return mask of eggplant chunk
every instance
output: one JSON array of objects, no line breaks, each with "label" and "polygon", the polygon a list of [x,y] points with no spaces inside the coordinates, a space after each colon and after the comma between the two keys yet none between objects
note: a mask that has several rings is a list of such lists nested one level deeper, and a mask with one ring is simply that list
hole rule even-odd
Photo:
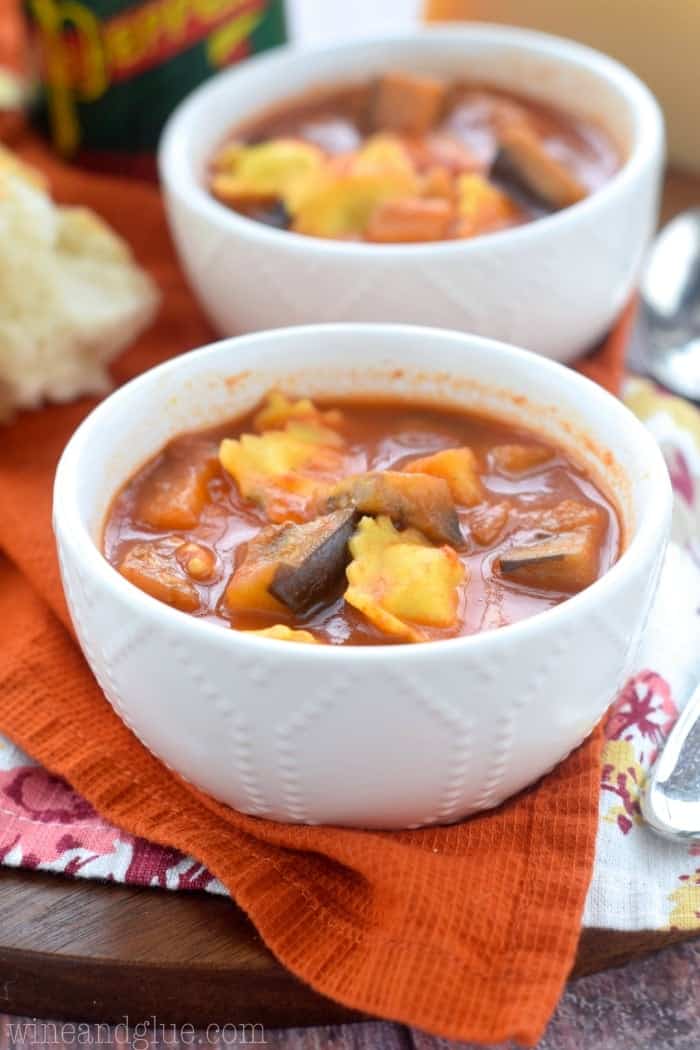
[{"label": "eggplant chunk", "polygon": [[355,508],[345,508],[302,525],[291,525],[288,548],[277,568],[269,589],[271,594],[295,613],[304,613],[324,596],[340,579],[344,570],[350,559],[348,545],[359,516]]},{"label": "eggplant chunk", "polygon": [[247,542],[243,559],[237,566],[226,588],[224,600],[227,607],[233,611],[276,613],[284,612],[284,606],[271,595],[268,588],[272,581],[287,541],[287,535],[293,524],[289,523],[282,525],[271,525],[264,528]]},{"label": "eggplant chunk", "polygon": [[588,194],[585,186],[562,164],[550,155],[536,134],[522,124],[518,123],[507,128],[500,134],[500,148],[491,169],[491,175],[507,187],[509,183],[515,186],[516,196],[518,191],[536,203],[550,210],[558,210],[578,202]]},{"label": "eggplant chunk", "polygon": [[497,562],[497,569],[502,576],[532,587],[569,593],[576,593],[593,583],[598,575],[599,553],[595,529],[591,526],[585,526],[576,530],[549,537],[520,546],[515,546],[503,552]]},{"label": "eggplant chunk", "polygon": [[357,519],[355,509],[347,508],[301,525],[292,522],[266,527],[248,542],[244,558],[235,571],[227,587],[225,601],[230,609],[260,612],[279,612],[287,608],[297,613],[305,611],[326,594],[329,589],[340,580],[349,559],[347,547]]},{"label": "eggplant chunk", "polygon": [[180,545],[181,541],[177,537],[170,539],[139,542],[131,546],[118,566],[120,574],[140,589],[158,600],[186,612],[196,612],[200,605],[199,595],[195,586],[185,575],[174,556]]},{"label": "eggplant chunk", "polygon": [[329,491],[327,503],[328,510],[351,505],[364,514],[388,516],[398,527],[414,527],[434,542],[460,548],[464,546],[464,539],[448,483],[444,479],[421,473],[405,473],[396,471],[366,473],[345,479]]}]

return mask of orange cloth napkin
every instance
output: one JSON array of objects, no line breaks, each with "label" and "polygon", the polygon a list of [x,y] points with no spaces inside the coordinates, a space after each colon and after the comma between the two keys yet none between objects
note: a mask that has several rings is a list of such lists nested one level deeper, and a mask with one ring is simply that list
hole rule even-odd
[{"label": "orange cloth napkin", "polygon": [[[600,737],[598,733],[538,785],[492,813],[452,827],[393,833],[287,826],[244,816],[219,804],[186,785],[151,756],[119,720],[101,694],[74,641],[61,589],[50,526],[51,488],[55,466],[68,437],[95,402],[84,400],[23,415],[0,435],[0,730],[88,799],[105,818],[128,831],[195,856],[220,878],[281,962],[318,991],[349,1006],[457,1039],[491,1042],[513,1037],[527,1044],[536,1044],[554,1008],[574,959],[585,896],[592,870],[597,822]],[[164,305],[157,324],[119,360],[113,374],[119,383],[165,358],[210,340],[212,334],[188,291],[173,254],[157,189],[153,185],[89,174],[62,166],[29,134],[18,143],[23,156],[49,174],[58,200],[92,206],[123,235],[163,289]],[[630,312],[605,346],[584,369],[614,389],[618,386]]]}]

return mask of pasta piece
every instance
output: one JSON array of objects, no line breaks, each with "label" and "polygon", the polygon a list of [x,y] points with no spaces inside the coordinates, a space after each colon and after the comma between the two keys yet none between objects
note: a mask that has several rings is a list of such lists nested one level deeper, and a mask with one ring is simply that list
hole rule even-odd
[{"label": "pasta piece", "polygon": [[293,629],[285,625],[278,624],[267,628],[255,630],[249,630],[244,633],[285,641],[295,642],[305,644],[321,644],[314,636],[311,632],[301,629]]},{"label": "pasta piece", "polygon": [[336,409],[320,411],[308,397],[293,401],[277,390],[273,390],[267,395],[264,405],[256,414],[253,420],[254,429],[259,433],[271,429],[284,429],[291,422],[313,423],[325,427],[337,427],[342,423],[343,417],[341,412]]},{"label": "pasta piece", "polygon": [[297,184],[311,173],[318,171],[323,166],[324,154],[319,148],[301,140],[279,138],[268,142],[248,146],[232,143],[224,148],[215,162],[215,173],[211,182],[212,190],[215,196],[234,207],[280,199],[286,204]]},{"label": "pasta piece", "polygon": [[392,134],[376,134],[368,138],[362,146],[350,160],[349,170],[355,175],[381,174],[392,173],[413,179],[415,175],[415,168],[409,151],[401,138]]},{"label": "pasta piece", "polygon": [[235,480],[243,498],[259,505],[271,521],[304,520],[310,504],[329,483],[342,475],[345,462],[344,451],[325,442],[332,440],[334,445],[339,441],[337,433],[329,430],[322,433],[314,426],[291,421],[285,430],[268,431],[261,435],[244,434],[237,440],[223,439],[219,452],[220,464]]},{"label": "pasta piece", "polygon": [[417,177],[413,174],[390,170],[380,171],[363,173],[346,173],[330,175],[319,181],[315,189],[306,194],[298,208],[293,213],[292,229],[298,233],[325,238],[337,238],[358,237],[363,234],[374,210],[384,201],[414,194],[418,188]]},{"label": "pasta piece", "polygon": [[458,209],[459,217],[457,236],[466,238],[497,230],[517,222],[521,212],[509,197],[480,174],[464,174],[457,179],[458,193]]},{"label": "pasta piece", "polygon": [[437,548],[430,546],[420,533],[412,529],[398,532],[387,517],[371,518],[365,517],[360,522],[357,532],[350,542],[352,560],[347,570],[349,585],[345,593],[345,600],[360,611],[381,631],[403,641],[419,641],[425,638],[420,626],[443,628],[454,626],[458,619],[459,596],[458,587],[464,581],[466,572],[454,550],[447,546]]},{"label": "pasta piece", "polygon": [[345,443],[341,435],[323,424],[314,421],[290,420],[285,427],[285,432],[293,438],[312,445],[339,448],[343,447]]}]

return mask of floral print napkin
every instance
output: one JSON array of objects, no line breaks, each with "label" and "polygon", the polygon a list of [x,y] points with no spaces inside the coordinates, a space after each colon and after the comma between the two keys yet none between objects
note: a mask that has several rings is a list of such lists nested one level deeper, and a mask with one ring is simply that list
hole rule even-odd
[{"label": "floral print napkin", "polygon": [[583,919],[585,926],[623,930],[700,929],[700,842],[679,845],[663,840],[643,825],[639,800],[647,774],[686,700],[700,681],[700,411],[690,403],[662,392],[650,381],[634,377],[625,384],[624,401],[656,436],[666,460],[674,489],[672,539],[657,598],[637,663],[639,670],[623,687],[607,720],[601,780],[600,816],[595,869]]}]

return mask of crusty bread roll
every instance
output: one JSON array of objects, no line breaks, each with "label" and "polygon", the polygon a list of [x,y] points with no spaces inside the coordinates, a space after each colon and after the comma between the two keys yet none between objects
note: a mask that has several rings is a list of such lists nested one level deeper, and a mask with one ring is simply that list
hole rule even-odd
[{"label": "crusty bread roll", "polygon": [[8,418],[14,409],[35,407],[44,400],[65,401],[81,395],[108,391],[110,382],[106,366],[154,317],[160,297],[151,278],[135,264],[128,247],[99,217],[85,208],[59,207],[50,200],[43,177],[0,146],[0,380],[0,417]]}]

